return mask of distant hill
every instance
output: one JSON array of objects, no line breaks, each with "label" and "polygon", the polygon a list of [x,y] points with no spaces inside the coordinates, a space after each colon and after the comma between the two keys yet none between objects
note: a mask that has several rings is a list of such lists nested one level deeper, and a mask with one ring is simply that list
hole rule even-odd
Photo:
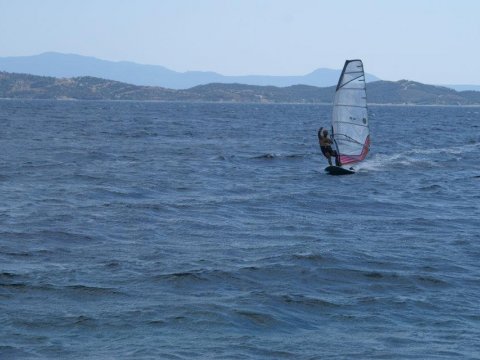
[{"label": "distant hill", "polygon": [[[247,85],[241,84],[222,84],[216,83],[196,86],[185,90],[177,90],[158,87],[138,86],[120,82],[92,77],[58,78],[0,72],[0,98],[45,99],[109,100],[146,100],[169,101],[208,102],[269,103],[332,103],[335,90],[335,86],[325,87],[317,87],[306,85],[296,85],[284,87]],[[480,92],[474,91],[466,91],[458,92],[449,88],[423,84],[406,80],[396,82],[382,81],[373,82],[368,84],[368,103],[373,104],[451,105],[480,105]]]},{"label": "distant hill", "polygon": [[[200,85],[212,83],[240,83],[250,85],[273,86],[283,87],[300,84],[321,87],[336,85],[341,70],[325,69],[318,69],[306,75],[300,76],[265,76],[261,75],[241,76],[226,76],[213,72],[190,71],[186,72],[176,72],[161,66],[139,64],[125,61],[117,62],[102,60],[92,57],[70,54],[64,54],[52,52],[48,52],[39,55],[15,57],[6,57],[0,58],[0,71],[16,73],[25,73],[42,76],[65,77],[72,77],[89,76],[118,81],[143,86],[159,86],[174,89],[185,89]],[[373,75],[366,74],[367,81],[375,81],[380,80]]]},{"label": "distant hill", "polygon": [[382,81],[375,82],[368,85],[368,101],[373,103],[384,104],[405,104],[428,105],[480,105],[480,92],[476,91],[458,91],[442,86],[428,85],[417,82],[406,80],[401,80],[396,82]]}]

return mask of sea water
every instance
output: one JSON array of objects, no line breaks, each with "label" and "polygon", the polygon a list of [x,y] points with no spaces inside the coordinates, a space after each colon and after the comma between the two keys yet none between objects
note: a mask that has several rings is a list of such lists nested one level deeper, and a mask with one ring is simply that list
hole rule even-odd
[{"label": "sea water", "polygon": [[371,106],[369,110],[372,142],[370,155],[353,176],[330,176],[325,173],[326,160],[320,155],[316,131],[330,122],[332,106],[312,105],[205,104],[142,102],[103,102],[2,100],[0,104],[0,359],[9,359],[425,359],[480,359],[480,107],[413,107]]}]

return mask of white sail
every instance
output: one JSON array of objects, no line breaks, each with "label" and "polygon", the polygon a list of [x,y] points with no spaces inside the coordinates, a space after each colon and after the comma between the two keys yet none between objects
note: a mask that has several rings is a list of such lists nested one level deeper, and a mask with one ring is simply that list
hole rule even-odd
[{"label": "white sail", "polygon": [[370,141],[367,108],[365,76],[362,61],[360,60],[347,60],[342,71],[336,90],[333,110],[332,127],[334,142],[342,165],[352,164],[363,160],[368,155]]}]

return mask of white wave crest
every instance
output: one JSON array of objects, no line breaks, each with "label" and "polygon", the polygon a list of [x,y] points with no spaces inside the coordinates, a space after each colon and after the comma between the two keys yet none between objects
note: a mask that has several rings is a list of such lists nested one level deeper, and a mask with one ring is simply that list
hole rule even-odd
[{"label": "white wave crest", "polygon": [[409,167],[414,166],[441,167],[441,156],[449,155],[460,156],[466,153],[478,151],[480,147],[480,143],[473,143],[460,146],[456,146],[439,148],[418,148],[393,154],[375,154],[363,162],[355,166],[355,171],[369,171],[384,170],[385,168],[409,166]]}]

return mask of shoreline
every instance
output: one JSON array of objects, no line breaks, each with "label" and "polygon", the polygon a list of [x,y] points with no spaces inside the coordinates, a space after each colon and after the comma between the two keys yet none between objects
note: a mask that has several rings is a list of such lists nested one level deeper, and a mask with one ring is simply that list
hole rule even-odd
[{"label": "shoreline", "polygon": [[[205,101],[163,100],[118,99],[89,99],[61,98],[60,99],[54,98],[45,99],[31,98],[4,98],[0,97],[0,101],[48,101],[71,102],[136,102],[159,103],[186,104],[225,104],[232,105],[236,104],[241,105],[294,105],[317,106],[333,106],[332,103],[328,103],[320,102],[316,103],[298,102],[249,102],[227,101]],[[401,104],[393,103],[368,103],[367,106],[382,107],[380,106],[403,107],[480,107],[480,104],[423,104],[405,103]]]}]

